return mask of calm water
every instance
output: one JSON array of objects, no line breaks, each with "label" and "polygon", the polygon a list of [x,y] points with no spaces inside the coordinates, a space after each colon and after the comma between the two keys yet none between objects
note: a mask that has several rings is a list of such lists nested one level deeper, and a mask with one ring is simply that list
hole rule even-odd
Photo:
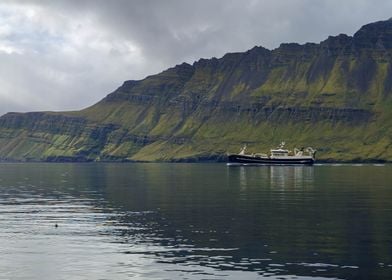
[{"label": "calm water", "polygon": [[262,167],[228,167],[223,164],[0,164],[0,279],[306,279],[392,279],[392,166],[356,165],[297,167],[290,166]]}]

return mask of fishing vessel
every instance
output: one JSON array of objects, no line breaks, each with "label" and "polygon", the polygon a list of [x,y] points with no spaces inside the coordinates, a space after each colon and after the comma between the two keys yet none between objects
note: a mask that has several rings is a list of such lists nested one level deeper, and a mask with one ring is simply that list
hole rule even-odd
[{"label": "fishing vessel", "polygon": [[316,150],[310,147],[299,149],[295,148],[292,152],[284,148],[286,142],[282,142],[277,148],[270,150],[270,154],[257,153],[247,154],[246,151],[247,146],[245,145],[238,154],[228,154],[228,165],[234,165],[238,164],[243,165],[311,165],[315,162],[315,158]]}]

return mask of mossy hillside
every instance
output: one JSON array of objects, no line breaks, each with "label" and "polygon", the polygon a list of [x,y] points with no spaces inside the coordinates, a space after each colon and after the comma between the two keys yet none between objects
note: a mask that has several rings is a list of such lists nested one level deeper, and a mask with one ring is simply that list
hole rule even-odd
[{"label": "mossy hillside", "polygon": [[[300,131],[305,127],[294,127],[287,131],[280,130],[266,137],[266,133],[259,133],[263,135],[259,139],[256,133],[251,134],[247,140],[249,152],[268,152],[271,147],[271,143],[279,143],[280,140],[285,139],[291,149],[295,147],[306,147],[310,143],[319,143],[316,147],[319,151],[318,158],[322,160],[337,161],[352,161],[383,160],[388,161],[392,155],[390,145],[391,138],[386,137],[369,142],[358,141],[358,137],[361,135],[364,128],[359,128],[354,134],[349,129],[350,133],[344,133],[345,128],[337,128],[328,132],[328,126],[315,129],[312,127],[304,128],[312,132],[306,136]],[[143,159],[144,157],[149,160],[174,160],[183,158],[202,157],[206,155],[213,155],[217,153],[234,152],[238,152],[240,147],[244,142],[241,137],[237,137],[230,136],[227,132],[227,138],[213,137],[180,145],[175,143],[156,143],[146,146],[137,153],[136,159]],[[264,126],[259,131],[264,131],[269,128],[274,129],[273,127]],[[320,137],[320,133],[324,133],[324,137]],[[333,140],[336,144],[330,145]]]},{"label": "mossy hillside", "polygon": [[[88,152],[86,160],[107,159],[150,160],[176,160],[184,158],[204,157],[218,153],[236,152],[243,143],[248,143],[250,152],[268,151],[271,146],[285,140],[291,147],[295,146],[299,147],[307,146],[311,143],[317,143],[316,148],[320,150],[319,158],[329,160],[345,160],[372,159],[387,160],[391,154],[389,145],[390,141],[389,135],[390,127],[386,130],[386,123],[379,128],[385,132],[380,132],[378,128],[368,125],[354,127],[342,124],[320,123],[288,123],[284,125],[253,120],[251,116],[241,115],[222,114],[220,119],[212,117],[208,120],[201,120],[196,116],[187,119],[187,123],[192,120],[191,124],[183,124],[195,129],[190,133],[185,129],[179,130],[175,137],[185,139],[182,143],[173,142],[170,138],[166,140],[159,140],[148,143],[138,142],[133,139],[129,141],[123,140],[122,136],[117,138],[113,131],[96,155],[92,152],[97,145],[97,141],[86,135],[72,138],[64,135],[46,135],[38,134],[26,136],[27,131],[13,138],[14,147],[4,145],[8,150],[7,158],[22,159],[41,159],[59,157],[77,158]],[[123,135],[128,135],[125,130]]]}]

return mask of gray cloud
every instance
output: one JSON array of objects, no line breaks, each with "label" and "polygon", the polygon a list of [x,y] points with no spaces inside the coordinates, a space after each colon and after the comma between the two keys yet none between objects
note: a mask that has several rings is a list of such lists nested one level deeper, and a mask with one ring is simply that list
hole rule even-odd
[{"label": "gray cloud", "polygon": [[258,44],[271,49],[283,42],[318,42],[332,35],[343,33],[351,35],[364,24],[389,18],[392,7],[392,1],[380,0],[376,5],[371,0],[348,0],[344,1],[330,0],[205,0],[201,1],[179,0],[107,1],[103,0],[85,1],[78,0],[38,1],[8,1],[0,3],[0,114],[10,111],[59,110],[79,109],[95,103],[127,79],[139,79],[185,61],[191,63],[199,58],[220,57],[227,52],[245,51]]}]

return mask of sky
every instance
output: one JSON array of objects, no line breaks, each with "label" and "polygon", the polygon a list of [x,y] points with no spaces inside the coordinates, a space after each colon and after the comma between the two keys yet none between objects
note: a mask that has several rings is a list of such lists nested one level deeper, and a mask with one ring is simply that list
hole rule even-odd
[{"label": "sky", "polygon": [[9,1],[1,0],[0,5],[0,115],[9,112],[78,110],[94,104],[121,85],[126,80],[139,80],[184,62],[192,63],[201,58],[221,57],[228,52],[243,52],[257,45],[273,49],[284,43],[295,42],[299,43],[324,41],[329,35],[347,34],[352,36],[362,25],[392,17],[392,1],[387,0],[275,0],[71,0]]}]

